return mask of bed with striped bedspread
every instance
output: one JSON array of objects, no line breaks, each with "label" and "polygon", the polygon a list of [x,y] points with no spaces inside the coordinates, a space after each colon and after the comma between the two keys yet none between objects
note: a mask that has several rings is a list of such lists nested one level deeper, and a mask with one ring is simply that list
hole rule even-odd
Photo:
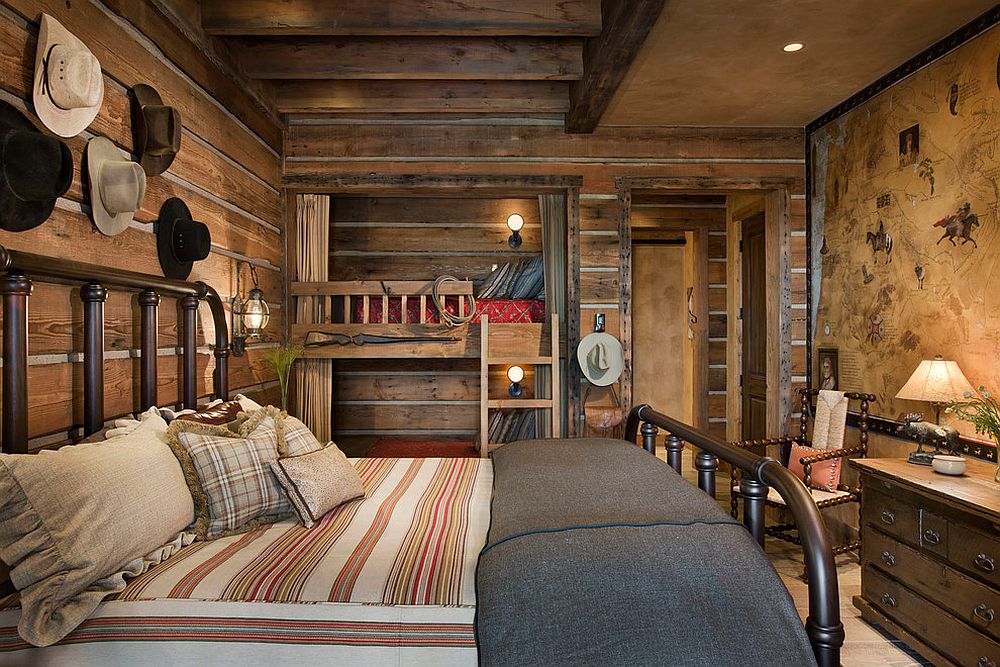
[{"label": "bed with striped bedspread", "polygon": [[490,461],[479,459],[371,459],[355,459],[367,496],[339,507],[309,530],[291,521],[261,527],[246,534],[193,544],[130,583],[116,599],[106,601],[94,615],[56,646],[33,650],[17,636],[18,609],[0,611],[0,664],[243,664],[309,664],[320,659],[338,664],[476,665],[473,623],[475,608],[475,568],[488,528],[493,475]]}]

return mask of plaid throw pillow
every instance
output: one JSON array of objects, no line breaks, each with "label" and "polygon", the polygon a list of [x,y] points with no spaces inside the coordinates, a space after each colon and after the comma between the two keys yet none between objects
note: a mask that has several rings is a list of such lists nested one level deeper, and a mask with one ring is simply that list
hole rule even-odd
[{"label": "plaid throw pillow", "polygon": [[272,408],[255,412],[249,419],[238,424],[237,433],[228,427],[175,420],[168,431],[170,443],[183,468],[195,502],[196,517],[195,532],[199,539],[210,539],[243,532],[263,524],[275,522],[290,515],[292,508],[270,469],[270,463],[278,458],[280,419],[280,411]]},{"label": "plaid throw pillow", "polygon": [[296,418],[286,415],[283,421],[283,443],[279,448],[279,452],[282,457],[295,457],[321,450],[323,446],[305,424]]}]

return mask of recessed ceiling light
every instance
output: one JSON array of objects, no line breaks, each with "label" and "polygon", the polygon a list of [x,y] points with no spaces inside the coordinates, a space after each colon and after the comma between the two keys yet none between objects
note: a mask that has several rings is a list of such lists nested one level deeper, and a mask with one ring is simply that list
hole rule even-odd
[{"label": "recessed ceiling light", "polygon": [[786,45],[783,48],[784,51],[789,53],[796,52],[802,49],[804,45],[801,43],[794,42]]}]

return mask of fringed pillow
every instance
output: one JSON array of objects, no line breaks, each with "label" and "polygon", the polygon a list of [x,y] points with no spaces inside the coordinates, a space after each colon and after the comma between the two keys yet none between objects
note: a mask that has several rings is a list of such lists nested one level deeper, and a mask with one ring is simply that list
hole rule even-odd
[{"label": "fringed pillow", "polygon": [[210,539],[245,532],[260,525],[272,523],[292,515],[292,508],[277,482],[269,464],[279,457],[283,413],[273,406],[249,413],[244,419],[225,425],[213,425],[175,419],[168,429],[169,442],[183,469],[195,503],[195,533],[198,539]]}]

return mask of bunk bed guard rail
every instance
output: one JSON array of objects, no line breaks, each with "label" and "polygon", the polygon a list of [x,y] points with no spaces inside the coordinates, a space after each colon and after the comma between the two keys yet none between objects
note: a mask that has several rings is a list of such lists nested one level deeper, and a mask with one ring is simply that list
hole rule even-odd
[{"label": "bunk bed guard rail", "polygon": [[805,629],[820,667],[837,667],[840,663],[840,651],[846,634],[840,618],[840,604],[836,566],[825,523],[806,487],[796,476],[774,459],[758,456],[746,450],[733,447],[713,437],[654,410],[644,404],[631,409],[626,424],[625,439],[634,443],[641,432],[643,448],[654,455],[658,429],[666,431],[665,445],[668,464],[679,474],[685,441],[699,449],[695,459],[699,487],[714,498],[716,494],[715,477],[720,459],[742,470],[741,493],[744,498],[744,523],[758,544],[764,546],[764,503],[769,487],[774,488],[785,501],[799,530],[808,577],[809,609]]},{"label": "bunk bed guard rail", "polygon": [[157,312],[161,295],[177,297],[182,311],[182,403],[185,408],[195,408],[197,400],[197,310],[203,299],[211,309],[215,332],[213,385],[215,397],[228,399],[227,374],[229,347],[227,323],[222,299],[213,288],[202,282],[188,282],[0,248],[0,295],[3,309],[2,430],[2,451],[9,453],[26,453],[28,449],[28,298],[32,292],[32,280],[79,286],[84,318],[83,353],[84,435],[99,431],[104,422],[104,305],[109,288],[139,292],[138,301],[141,311],[140,356],[140,407],[143,411],[157,403]]}]

